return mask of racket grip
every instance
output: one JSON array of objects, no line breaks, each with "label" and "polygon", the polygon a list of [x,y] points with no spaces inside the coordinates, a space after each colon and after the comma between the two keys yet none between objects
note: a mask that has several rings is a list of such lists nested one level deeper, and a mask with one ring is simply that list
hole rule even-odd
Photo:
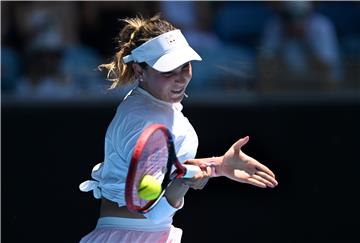
[{"label": "racket grip", "polygon": [[184,178],[191,178],[195,176],[200,170],[200,167],[199,167],[195,165],[184,164],[183,166],[185,166],[186,170],[186,172],[183,177]]}]

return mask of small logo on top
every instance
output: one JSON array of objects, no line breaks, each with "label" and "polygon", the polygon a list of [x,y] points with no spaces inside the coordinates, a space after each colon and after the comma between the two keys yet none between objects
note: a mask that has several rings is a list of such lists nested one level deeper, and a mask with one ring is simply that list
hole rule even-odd
[{"label": "small logo on top", "polygon": [[171,46],[175,44],[176,44],[176,40],[174,36],[172,35],[170,35],[166,37],[166,39],[169,45]]}]

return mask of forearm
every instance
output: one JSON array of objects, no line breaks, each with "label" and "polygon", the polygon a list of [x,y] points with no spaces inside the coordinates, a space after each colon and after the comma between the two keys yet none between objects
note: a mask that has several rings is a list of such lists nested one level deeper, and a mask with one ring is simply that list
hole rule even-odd
[{"label": "forearm", "polygon": [[175,208],[180,208],[183,203],[183,199],[185,195],[189,189],[189,186],[188,186],[181,181],[181,179],[177,179],[166,189],[165,196],[170,205],[174,207]]},{"label": "forearm", "polygon": [[176,179],[172,184],[167,187],[165,194],[159,201],[155,206],[155,207],[148,212],[143,215],[152,221],[156,224],[161,222],[172,216],[176,211],[182,208],[184,195],[185,195],[189,188],[188,186],[182,183],[181,179]]},{"label": "forearm", "polygon": [[164,196],[160,198],[156,205],[150,210],[143,215],[156,224],[163,222],[164,220],[168,220],[168,218],[173,216],[177,210],[181,209],[183,205],[183,200],[184,196],[189,188],[189,187],[184,184],[179,180],[175,180],[172,184],[168,186]]}]

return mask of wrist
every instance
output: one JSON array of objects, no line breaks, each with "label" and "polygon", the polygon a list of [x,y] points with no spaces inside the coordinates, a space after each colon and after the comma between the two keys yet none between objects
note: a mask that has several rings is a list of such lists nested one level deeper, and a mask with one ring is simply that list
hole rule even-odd
[{"label": "wrist", "polygon": [[211,177],[217,177],[222,176],[222,170],[223,160],[223,156],[218,156],[220,157],[213,157],[210,162],[210,166],[212,171],[211,173]]}]

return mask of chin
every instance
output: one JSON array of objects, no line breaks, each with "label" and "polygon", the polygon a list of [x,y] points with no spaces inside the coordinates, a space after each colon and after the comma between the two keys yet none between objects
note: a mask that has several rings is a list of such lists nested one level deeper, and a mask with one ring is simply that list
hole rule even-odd
[{"label": "chin", "polygon": [[171,99],[171,103],[177,103],[182,101],[184,97],[184,94],[182,94],[182,95],[176,98]]}]

